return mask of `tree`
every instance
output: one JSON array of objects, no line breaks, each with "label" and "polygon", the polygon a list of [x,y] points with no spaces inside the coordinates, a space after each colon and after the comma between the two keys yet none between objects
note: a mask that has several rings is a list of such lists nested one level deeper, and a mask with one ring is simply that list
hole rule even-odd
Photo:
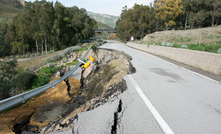
[{"label": "tree", "polygon": [[175,24],[177,23],[173,21],[180,15],[183,15],[183,10],[182,1],[180,0],[159,0],[155,2],[155,6],[157,11],[155,18],[156,16],[156,19],[165,21],[165,23],[166,27],[171,26],[177,25]]},{"label": "tree", "polygon": [[[218,17],[219,18],[221,15],[221,0],[214,0],[212,4],[213,4],[213,9],[212,22],[212,26],[214,26],[215,19],[216,21]],[[217,25],[217,22],[216,23]]]},{"label": "tree", "polygon": [[24,54],[29,51],[37,51],[37,54],[41,50],[42,54],[44,49],[47,54],[48,48],[52,48],[57,50],[62,49],[72,44],[75,45],[79,40],[86,39],[92,36],[96,33],[94,32],[97,27],[97,24],[95,20],[90,18],[87,14],[85,9],[78,9],[78,7],[67,8],[57,1],[54,5],[53,2],[48,2],[45,0],[41,1],[36,1],[33,3],[29,2],[28,1],[24,7],[24,11],[14,17],[12,24],[8,26],[6,35],[5,36],[5,42],[12,47],[12,52],[15,54],[20,53]]},{"label": "tree", "polygon": [[33,4],[33,12],[34,12],[31,23],[31,28],[33,39],[35,40],[36,46],[36,47],[37,54],[39,49],[38,44],[38,40],[39,42],[41,38],[40,37],[40,27],[38,22],[40,13],[38,12],[40,12],[39,1],[35,1]]},{"label": "tree", "polygon": [[[40,29],[41,33],[40,32],[41,38],[41,40],[44,40],[45,47],[45,51],[47,54],[47,47],[48,49],[47,42],[47,38],[51,38],[50,37],[52,33],[51,30],[53,25],[54,19],[54,14],[53,1],[52,3],[48,2],[47,2],[44,0],[40,2],[41,6],[40,7],[40,14],[42,14],[38,17],[40,17],[38,22],[39,24]],[[42,42],[43,44],[43,41]]]},{"label": "tree", "polygon": [[185,16],[184,14],[185,18],[185,30],[186,30],[188,22],[188,18],[190,13],[191,7],[191,0],[182,0],[182,3],[184,12]]},{"label": "tree", "polygon": [[86,39],[95,35],[95,32],[94,32],[97,27],[97,22],[93,19],[92,19],[87,15],[86,10],[82,8],[81,9],[77,9],[79,8],[75,6],[76,7],[72,7],[71,10],[72,13],[71,26],[74,32],[74,34],[72,38],[72,42],[78,42],[80,40]]},{"label": "tree", "polygon": [[154,27],[155,19],[153,14],[153,10],[148,6],[135,4],[132,9],[127,9],[127,7],[123,7],[123,9],[121,15],[121,16],[116,23],[117,35],[119,38],[126,41],[129,40],[132,35],[133,35],[135,39],[142,39],[145,35],[154,31]]},{"label": "tree", "polygon": [[194,26],[195,25],[199,27],[202,26],[205,19],[206,18],[205,14],[206,13],[202,10],[198,11],[197,13],[191,12],[189,16],[190,24],[191,22]]},{"label": "tree", "polygon": [[14,69],[17,67],[17,59],[14,57],[12,57],[8,59],[3,60],[5,61],[0,61],[0,100],[5,99],[9,97],[10,97],[10,93],[13,88],[15,88],[16,85],[14,83],[15,77],[17,73],[18,72]]},{"label": "tree", "polygon": [[3,31],[0,31],[0,53],[1,55],[0,56],[4,56],[5,54],[4,53],[6,43],[5,45],[4,41],[4,38]]}]

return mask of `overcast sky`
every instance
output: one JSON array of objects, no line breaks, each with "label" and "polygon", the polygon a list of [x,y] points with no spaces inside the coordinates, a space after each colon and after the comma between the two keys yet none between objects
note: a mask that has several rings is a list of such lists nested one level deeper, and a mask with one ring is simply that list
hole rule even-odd
[{"label": "overcast sky", "polygon": [[[94,12],[95,13],[99,13],[111,15],[120,16],[122,8],[122,6],[123,8],[126,4],[128,8],[129,8],[133,7],[134,3],[146,5],[149,5],[152,1],[152,4],[154,0],[72,0],[57,0],[65,6],[68,7],[76,6],[80,8],[84,8],[88,11]],[[30,1],[34,2],[36,0],[27,0],[25,1]],[[56,0],[46,0],[48,1],[52,1],[56,2]]]}]

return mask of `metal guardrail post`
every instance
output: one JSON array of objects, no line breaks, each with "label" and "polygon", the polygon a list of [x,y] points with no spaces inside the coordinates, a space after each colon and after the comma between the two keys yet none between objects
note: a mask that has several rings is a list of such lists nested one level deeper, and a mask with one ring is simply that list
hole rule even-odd
[{"label": "metal guardrail post", "polygon": [[[0,101],[0,112],[13,106],[29,99],[47,90],[48,89],[53,87],[68,77],[74,72],[75,72],[81,63],[79,62],[78,62],[75,67],[63,76],[60,78],[56,80],[55,81],[45,85],[29,91],[12,97],[8,98],[4,100]],[[83,61],[90,50],[92,46],[90,46],[85,54],[82,58],[81,60]]]}]

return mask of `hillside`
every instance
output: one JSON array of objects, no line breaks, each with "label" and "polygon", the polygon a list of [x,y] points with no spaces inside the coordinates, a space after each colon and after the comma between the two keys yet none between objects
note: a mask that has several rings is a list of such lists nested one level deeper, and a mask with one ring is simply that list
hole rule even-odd
[{"label": "hillside", "polygon": [[118,19],[118,17],[117,16],[102,14],[90,12],[89,11],[87,12],[90,17],[93,18],[98,22],[104,23],[105,24],[113,28],[116,26],[116,22]]},{"label": "hillside", "polygon": [[9,6],[3,5],[5,4],[0,3],[0,17],[12,17],[16,15],[17,13],[22,12],[22,9],[16,8]]},{"label": "hillside", "polygon": [[8,6],[20,9],[23,9],[24,4],[25,6],[25,1],[23,0],[0,0],[0,3],[5,5]]},{"label": "hillside", "polygon": [[146,37],[142,39],[149,44],[158,43],[163,43],[161,42],[168,43],[176,43],[181,45],[186,44],[196,44],[200,43],[209,44],[219,44],[221,41],[221,25],[217,26],[211,27],[197,29],[181,30],[176,30],[160,31],[150,34],[146,35]]},{"label": "hillside", "polygon": [[108,25],[97,21],[98,27],[99,28],[103,29],[108,28],[112,28],[112,27]]}]

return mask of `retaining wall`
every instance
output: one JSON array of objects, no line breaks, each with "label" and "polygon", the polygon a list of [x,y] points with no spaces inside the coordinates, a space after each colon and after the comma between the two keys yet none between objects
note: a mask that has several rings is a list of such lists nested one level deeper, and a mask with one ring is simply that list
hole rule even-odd
[{"label": "retaining wall", "polygon": [[131,47],[152,53],[169,58],[188,65],[204,70],[217,75],[221,75],[221,54],[210,53],[208,52],[204,52],[192,50],[177,48],[165,47],[161,46],[157,46],[149,45],[149,48],[148,45],[140,44],[139,44],[128,42],[127,45]]}]

